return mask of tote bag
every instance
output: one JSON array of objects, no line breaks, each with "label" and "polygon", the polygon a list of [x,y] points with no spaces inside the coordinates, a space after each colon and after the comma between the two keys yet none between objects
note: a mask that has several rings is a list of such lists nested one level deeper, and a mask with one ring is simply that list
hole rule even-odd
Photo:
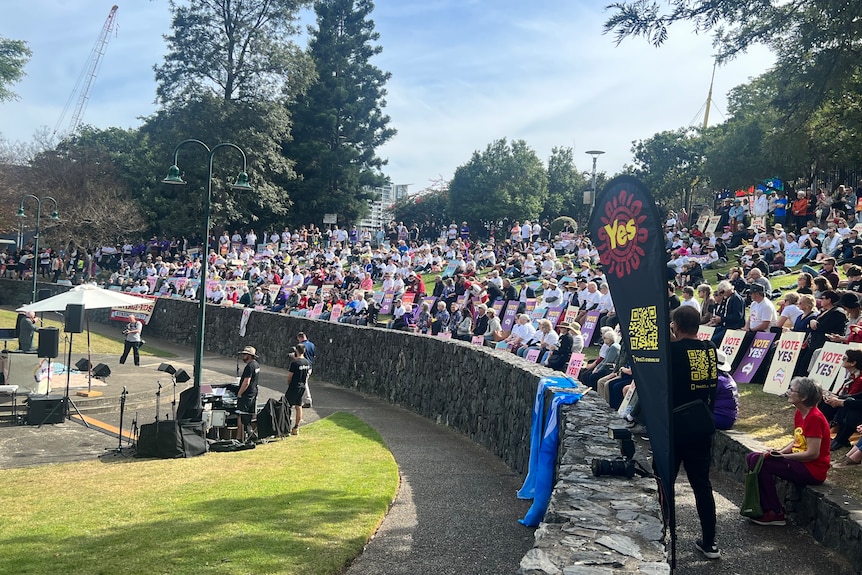
[{"label": "tote bag", "polygon": [[760,499],[758,477],[760,471],[766,454],[762,453],[759,458],[757,463],[754,468],[746,473],[744,479],[744,494],[743,501],[740,507],[740,514],[745,517],[753,518],[757,518],[763,515]]}]

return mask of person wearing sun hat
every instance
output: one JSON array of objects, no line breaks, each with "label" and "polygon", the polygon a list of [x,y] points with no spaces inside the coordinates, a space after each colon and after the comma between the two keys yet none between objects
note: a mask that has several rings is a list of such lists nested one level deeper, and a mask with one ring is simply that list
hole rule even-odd
[{"label": "person wearing sun hat", "polygon": [[237,439],[241,442],[245,440],[245,428],[250,425],[256,409],[256,400],[258,392],[258,380],[261,367],[257,361],[258,356],[254,347],[247,346],[238,353],[246,364],[240,379],[240,385],[237,394],[237,410],[239,418],[237,429]]},{"label": "person wearing sun hat", "polygon": [[566,322],[561,322],[556,326],[561,333],[558,343],[552,349],[552,351],[547,360],[546,365],[550,368],[560,371],[565,371],[573,351],[574,341],[573,330],[580,334],[580,325],[576,324],[572,325]]}]

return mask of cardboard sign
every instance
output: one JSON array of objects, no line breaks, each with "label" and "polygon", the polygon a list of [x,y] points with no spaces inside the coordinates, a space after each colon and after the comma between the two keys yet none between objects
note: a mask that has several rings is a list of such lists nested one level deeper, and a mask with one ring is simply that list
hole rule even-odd
[{"label": "cardboard sign", "polygon": [[598,320],[600,316],[600,312],[597,310],[588,311],[584,319],[584,324],[581,330],[585,343],[591,342],[595,331],[597,328]]},{"label": "cardboard sign", "polygon": [[751,226],[753,226],[756,228],[765,228],[765,218],[761,216],[757,217],[752,217],[751,220]]},{"label": "cardboard sign", "polygon": [[140,297],[151,299],[150,303],[139,304],[132,306],[111,308],[110,319],[113,320],[129,322],[129,315],[134,315],[144,325],[148,324],[153,312],[156,302],[156,298],[151,296],[136,294]]},{"label": "cardboard sign", "polygon": [[699,230],[704,231],[707,224],[709,220],[709,216],[705,215],[700,215],[695,224]]},{"label": "cardboard sign", "polygon": [[570,305],[566,310],[564,321],[571,324],[571,323],[576,321],[579,310],[579,306]]},{"label": "cardboard sign", "polygon": [[484,346],[485,341],[483,336],[479,335],[480,336],[474,336],[471,338],[471,342],[473,345],[480,346]]},{"label": "cardboard sign", "polygon": [[573,353],[570,358],[565,373],[575,379],[577,379],[579,372],[583,365],[585,356],[583,353]]},{"label": "cardboard sign", "polygon": [[526,353],[525,360],[535,363],[537,362],[541,353],[539,349],[531,349]]},{"label": "cardboard sign", "polygon": [[755,374],[765,358],[775,336],[773,332],[757,332],[738,367],[732,377],[739,383],[750,383]]},{"label": "cardboard sign", "polygon": [[802,332],[784,332],[777,343],[775,353],[764,383],[763,392],[782,395],[787,389],[802,348],[802,343],[806,334]]},{"label": "cardboard sign", "polygon": [[789,249],[785,251],[785,267],[794,267],[798,265],[802,259],[808,252],[810,250],[806,249],[797,248],[795,249]]},{"label": "cardboard sign", "polygon": [[547,313],[547,319],[551,322],[553,329],[557,326],[563,311],[563,307],[555,307],[553,308],[548,308]]},{"label": "cardboard sign", "polygon": [[343,307],[340,303],[333,306],[331,313],[329,321],[333,322],[337,322],[342,315]]},{"label": "cardboard sign", "polygon": [[729,363],[733,364],[735,360],[743,340],[745,332],[741,330],[727,330],[719,347],[725,354]]},{"label": "cardboard sign", "polygon": [[416,296],[415,292],[404,292],[401,297],[402,303],[406,308],[408,304],[411,305],[413,304]]},{"label": "cardboard sign", "polygon": [[451,339],[452,335],[451,332],[439,332],[437,335],[438,338],[445,339]]},{"label": "cardboard sign", "polygon": [[442,275],[444,278],[448,277],[452,277],[454,276],[458,266],[457,262],[453,260],[448,263],[446,268]]},{"label": "cardboard sign", "polygon": [[709,217],[707,226],[704,232],[710,232],[715,233],[717,229],[720,222],[721,216],[713,216]]},{"label": "cardboard sign", "polygon": [[697,339],[703,341],[710,340],[714,334],[715,326],[700,325],[698,329],[697,335]]},{"label": "cardboard sign", "polygon": [[385,315],[392,313],[392,306],[394,298],[394,292],[390,290],[385,292],[383,298],[381,305],[380,314]]},{"label": "cardboard sign", "polygon": [[819,354],[814,362],[808,376],[820,385],[822,389],[831,391],[837,376],[840,371],[842,361],[845,351],[850,347],[845,344],[834,342],[828,342],[819,350]]},{"label": "cardboard sign", "polygon": [[501,317],[503,308],[506,303],[504,300],[495,300],[491,307],[495,312],[497,318]]},{"label": "cardboard sign", "polygon": [[510,333],[515,323],[519,303],[516,299],[507,303],[501,324],[502,330],[507,333]]},{"label": "cardboard sign", "polygon": [[495,348],[496,349],[508,350],[509,345],[506,341],[501,341],[496,343]]},{"label": "cardboard sign", "polygon": [[321,302],[314,305],[310,314],[309,315],[310,318],[314,319],[320,316],[322,313],[324,305],[322,302]]},{"label": "cardboard sign", "polygon": [[527,298],[525,304],[525,313],[529,315],[533,312],[532,311],[536,308],[537,300],[536,298]]}]

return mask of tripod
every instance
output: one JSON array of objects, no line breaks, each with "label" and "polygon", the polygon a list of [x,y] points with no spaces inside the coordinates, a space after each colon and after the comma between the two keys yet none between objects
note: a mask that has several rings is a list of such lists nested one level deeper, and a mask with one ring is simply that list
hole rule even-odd
[{"label": "tripod", "polygon": [[69,395],[71,371],[70,367],[72,356],[72,345],[74,333],[69,333],[69,342],[66,375],[67,375],[64,401],[65,415],[66,419],[71,420],[71,413],[70,406],[74,408],[75,412],[80,420],[88,429],[90,426]]}]

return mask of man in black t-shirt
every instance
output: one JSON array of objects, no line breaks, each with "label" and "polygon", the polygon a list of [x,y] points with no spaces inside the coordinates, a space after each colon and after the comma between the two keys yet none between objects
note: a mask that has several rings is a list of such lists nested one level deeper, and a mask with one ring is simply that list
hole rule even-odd
[{"label": "man in black t-shirt", "polygon": [[258,392],[258,381],[260,370],[255,347],[247,346],[239,353],[246,365],[240,379],[240,386],[237,395],[237,409],[238,415],[237,438],[241,442],[245,440],[245,428],[250,425],[256,410],[256,400]]},{"label": "man in black t-shirt", "polygon": [[[707,404],[709,414],[713,412],[718,381],[718,372],[716,346],[709,340],[701,341],[696,337],[701,315],[693,306],[681,306],[673,312],[671,321],[672,339],[670,350],[673,402],[674,409],[698,399]],[[709,476],[714,429],[713,423],[713,431],[708,433],[693,433],[680,429],[674,429],[675,480],[681,463],[685,466],[687,476],[696,500],[696,506],[702,529],[702,539],[697,540],[695,546],[707,559],[718,559],[721,553],[715,543],[716,525],[716,516],[714,496]],[[709,416],[704,409],[704,418]]]},{"label": "man in black t-shirt", "polygon": [[306,349],[304,344],[300,343],[294,347],[293,359],[290,365],[288,373],[288,386],[285,396],[289,405],[294,406],[295,412],[295,423],[291,430],[292,435],[298,435],[298,427],[302,420],[303,400],[303,396],[305,392],[309,374],[311,369],[311,364],[305,357]]}]

